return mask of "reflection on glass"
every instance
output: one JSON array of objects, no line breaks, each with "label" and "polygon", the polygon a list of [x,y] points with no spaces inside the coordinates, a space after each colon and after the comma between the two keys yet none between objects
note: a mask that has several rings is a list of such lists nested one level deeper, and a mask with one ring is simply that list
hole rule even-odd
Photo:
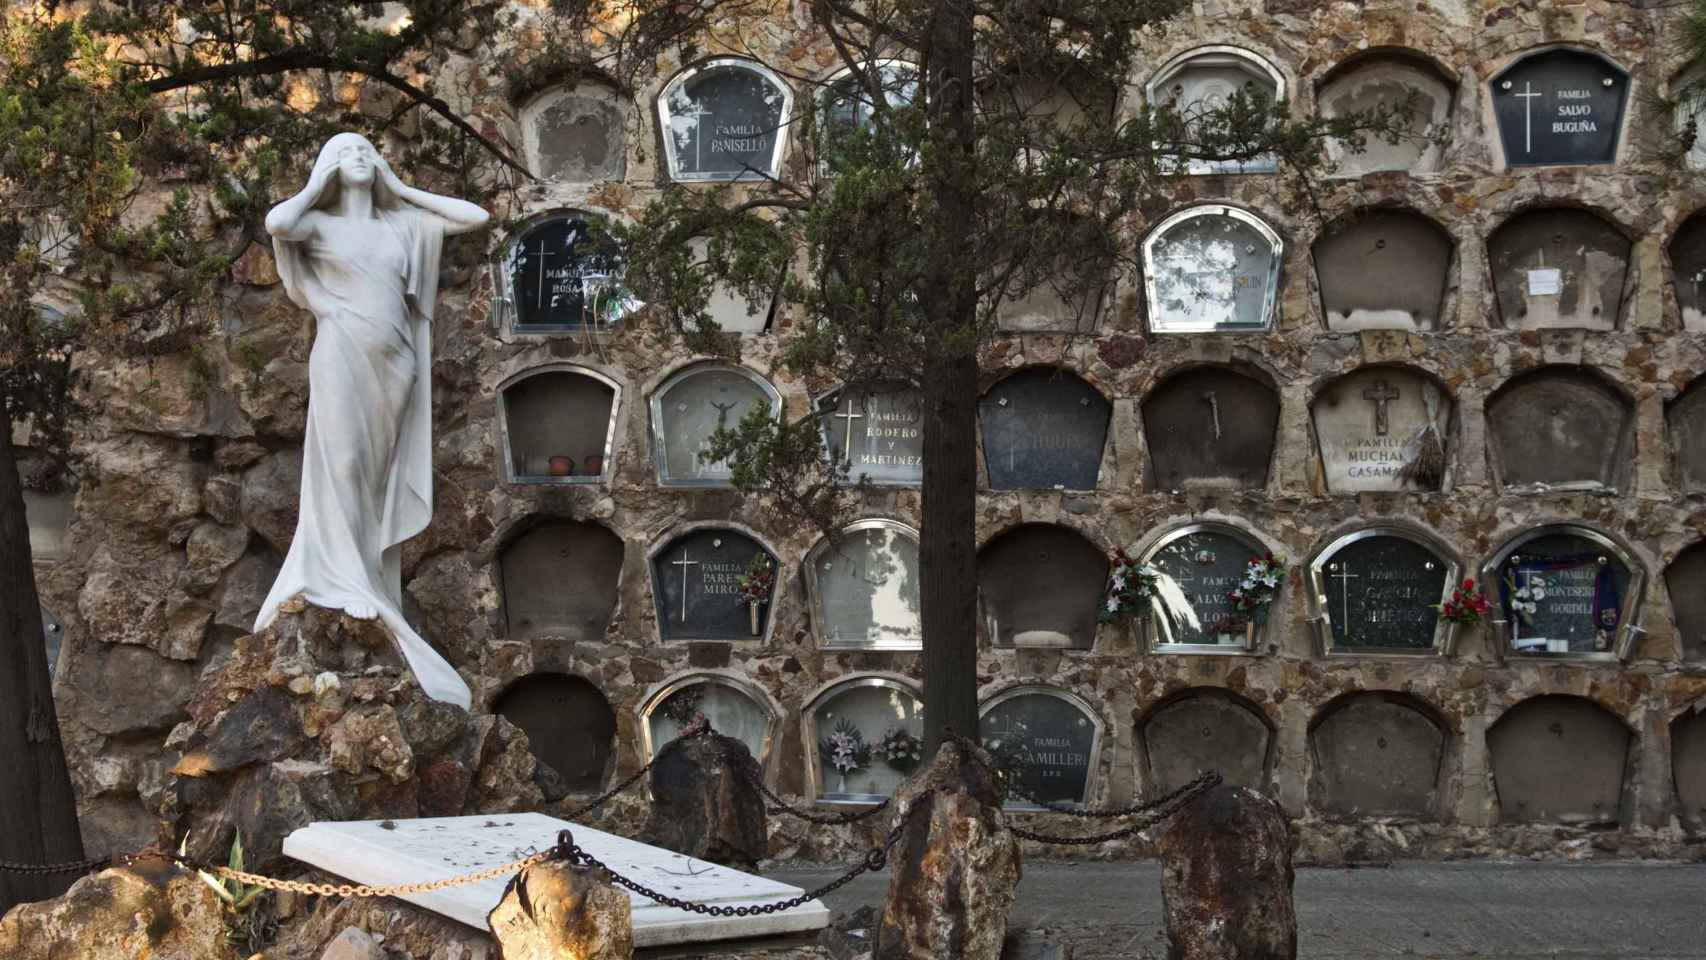
[{"label": "reflection on glass", "polygon": [[666,745],[680,735],[681,729],[701,714],[716,733],[736,739],[745,745],[754,758],[762,762],[770,720],[768,712],[739,689],[719,683],[699,682],[675,691],[654,709],[649,719],[653,757]]},{"label": "reflection on glass", "polygon": [[622,285],[623,260],[617,246],[607,237],[596,240],[590,221],[579,217],[561,217],[537,224],[509,249],[505,270],[517,310],[516,325],[530,327],[610,327],[641,305]]},{"label": "reflection on glass", "polygon": [[1240,585],[1250,560],[1257,558],[1257,553],[1230,535],[1211,531],[1200,531],[1181,536],[1158,549],[1147,561],[1162,573],[1161,597],[1182,593],[1189,608],[1176,610],[1159,598],[1152,603],[1151,620],[1157,630],[1159,642],[1166,644],[1244,645],[1245,618],[1234,609],[1228,594]]},{"label": "reflection on glass", "polygon": [[667,481],[693,481],[726,485],[732,469],[729,463],[709,457],[710,438],[716,429],[733,429],[753,408],[771,408],[770,398],[752,379],[734,370],[712,369],[690,373],[665,389],[659,401],[662,454],[659,460],[660,479]]},{"label": "reflection on glass", "polygon": [[[1258,74],[1248,62],[1237,56],[1226,54],[1198,56],[1166,80],[1159,91],[1159,100],[1179,115],[1194,136],[1200,131],[1210,115],[1226,109],[1240,92],[1250,109],[1263,110],[1277,98],[1278,91],[1272,79]],[[1273,156],[1262,156],[1251,160],[1191,161],[1189,167],[1191,173],[1252,173],[1271,172],[1278,167]],[[1215,131],[1223,130],[1223,125],[1216,124]]]},{"label": "reflection on glass", "polygon": [[1270,297],[1277,265],[1277,250],[1255,227],[1231,216],[1208,214],[1181,221],[1151,243],[1149,261],[1153,288],[1151,325],[1154,329],[1168,331],[1261,330],[1268,325]]},{"label": "reflection on glass", "polygon": [[665,95],[668,141],[678,180],[732,180],[775,174],[775,146],[784,121],[786,92],[761,73],[739,64],[720,64],[711,66],[672,86]]},{"label": "reflection on glass", "polygon": [[890,796],[896,787],[917,768],[916,753],[883,749],[887,745],[905,742],[901,734],[915,741],[922,737],[923,705],[914,695],[902,689],[871,684],[850,686],[829,696],[814,713],[817,765],[823,800],[875,802]]},{"label": "reflection on glass", "polygon": [[884,527],[849,532],[839,543],[821,552],[815,559],[819,612],[829,646],[916,646],[921,640],[917,574],[918,556],[917,541],[900,530]]},{"label": "reflection on glass", "polygon": [[1623,600],[1629,593],[1630,571],[1607,547],[1581,536],[1565,533],[1545,535],[1521,545],[1499,568],[1498,594],[1514,651],[1526,653],[1604,653],[1612,651],[1622,615]]}]

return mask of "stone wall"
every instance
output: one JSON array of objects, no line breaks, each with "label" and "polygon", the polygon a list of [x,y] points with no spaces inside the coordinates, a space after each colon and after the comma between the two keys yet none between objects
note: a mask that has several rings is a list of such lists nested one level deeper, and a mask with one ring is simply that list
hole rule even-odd
[{"label": "stone wall", "polygon": [[[1673,122],[1661,96],[1680,69],[1676,13],[1620,2],[1197,2],[1185,18],[1152,36],[1121,111],[1133,110],[1151,70],[1205,42],[1243,46],[1279,68],[1294,113],[1317,111],[1317,85],[1337,66],[1371,51],[1402,52],[1455,86],[1434,172],[1335,176],[1310,197],[1276,189],[1271,174],[1188,176],[1177,181],[1173,208],[1154,210],[1117,240],[1135,252],[1148,226],[1196,200],[1214,199],[1260,215],[1285,242],[1273,331],[1243,334],[1149,334],[1142,276],[1122,275],[1089,334],[1008,334],[986,350],[986,384],[1036,364],[1074,370],[1112,402],[1112,420],[1095,490],[980,491],[979,544],[1025,522],[1067,526],[1103,550],[1147,543],[1178,523],[1213,518],[1241,528],[1293,565],[1262,643],[1248,656],[1152,653],[1125,627],[1102,626],[1089,649],[999,647],[984,635],[977,682],[986,697],[1026,683],[1071,690],[1095,710],[1101,733],[1090,780],[1091,804],[1125,802],[1166,780],[1166,772],[1213,764],[1272,793],[1302,825],[1306,859],[1532,854],[1687,856],[1706,809],[1680,799],[1672,769],[1697,771],[1703,738],[1671,736],[1706,698],[1706,644],[1678,630],[1666,566],[1706,533],[1706,506],[1672,451],[1691,441],[1667,429],[1667,409],[1706,367],[1706,338],[1685,324],[1667,246],[1706,192],[1658,142]],[[611,334],[529,337],[498,322],[491,271],[464,265],[443,278],[434,347],[435,522],[404,551],[410,618],[469,679],[482,710],[530,673],[567,673],[592,681],[614,709],[614,749],[598,782],[608,784],[644,762],[642,706],[686,671],[742,680],[773,714],[767,774],[785,794],[815,796],[808,704],[839,680],[862,676],[919,679],[916,652],[824,650],[813,627],[802,563],[818,536],[731,489],[661,487],[656,478],[648,401],[665,379],[695,360],[642,313]],[[174,750],[165,747],[197,681],[248,629],[293,531],[311,324],[284,296],[265,247],[245,254],[220,302],[221,340],[197,359],[78,358],[96,414],[79,435],[75,508],[65,555],[37,567],[45,607],[65,626],[55,685],[91,855],[152,839]],[[1621,542],[1646,573],[1639,633],[1628,658],[1507,659],[1484,627],[1460,631],[1450,656],[1323,658],[1301,570],[1324,544],[1373,520],[1401,522],[1438,538],[1469,572],[1518,532],[1545,523],[1587,523]],[[1440,492],[1331,493],[1310,410],[1336,378],[1371,364],[1422,372],[1452,400]],[[1507,169],[1500,159],[1488,81],[1523,54],[1554,43],[1596,50],[1634,78],[1617,164]],[[1453,244],[1438,331],[1329,331],[1311,247],[1331,223],[1365,207],[1407,208],[1439,224]],[[1508,328],[1492,278],[1488,240],[1513,214],[1551,205],[1593,211],[1631,244],[1620,307],[1597,330]],[[1277,438],[1263,485],[1154,489],[1141,405],[1168,376],[1197,366],[1238,369],[1278,395]],[[1611,482],[1598,489],[1517,488],[1500,475],[1489,403],[1513,377],[1551,365],[1598,376],[1628,408],[1632,428],[1604,465]],[[661,62],[655,83],[591,110],[624,136],[620,166],[528,133],[558,94],[511,103],[495,78],[468,108],[492,130],[612,179],[530,185],[495,212],[510,225],[565,207],[632,219],[667,177],[653,101],[679,64]],[[782,562],[768,629],[733,643],[660,641],[649,558],[693,525],[727,526],[756,538]],[[621,387],[606,481],[584,484],[510,483],[499,393],[518,373],[572,363]],[[515,538],[549,518],[601,524],[623,541],[614,605],[601,634],[542,638],[512,636],[499,557]],[[783,304],[767,334],[743,337],[743,363],[773,384],[792,418],[834,385],[799,381],[776,366],[794,318]],[[744,51],[796,75],[827,76],[835,58],[794,20],[777,20]],[[836,856],[863,841],[851,831],[804,830],[774,825],[773,855]],[[1567,817],[1521,805],[1533,792],[1576,783],[1577,764],[1599,779],[1580,801],[1599,815]],[[919,523],[918,490],[880,487],[864,498],[861,515]],[[1525,731],[1558,741],[1553,768],[1494,763]],[[514,234],[498,228],[485,239],[494,256]],[[1099,851],[1107,856],[1144,852],[1137,843]]]}]

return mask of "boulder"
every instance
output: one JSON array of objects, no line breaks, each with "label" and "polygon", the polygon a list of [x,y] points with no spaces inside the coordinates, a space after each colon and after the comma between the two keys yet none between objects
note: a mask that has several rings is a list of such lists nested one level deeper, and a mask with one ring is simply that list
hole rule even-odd
[{"label": "boulder", "polygon": [[1248,787],[1221,785],[1208,790],[1178,813],[1157,847],[1163,862],[1161,888],[1170,960],[1295,960],[1297,939],[1293,895],[1292,840],[1285,815],[1276,801]]},{"label": "boulder", "polygon": [[765,801],[753,781],[762,775],[759,766],[741,741],[711,732],[697,736],[681,737],[665,745],[654,760],[649,775],[652,800],[651,815],[645,831],[646,842],[692,857],[718,863],[751,867],[766,855],[768,841]]},{"label": "boulder", "polygon": [[628,896],[601,878],[596,869],[576,867],[563,862],[547,862],[524,869],[510,884],[497,907],[488,916],[488,924],[498,942],[502,960],[554,960],[571,957],[581,960],[627,960],[634,955],[631,908]]},{"label": "boulder", "polygon": [[12,960],[59,960],[70,956],[85,960],[135,960],[156,957],[177,960],[235,960],[238,954],[228,942],[220,900],[200,878],[163,858],[148,858],[82,878],[59,898],[20,905],[0,919],[0,955]]},{"label": "boulder", "polygon": [[320,960],[384,960],[385,956],[379,944],[372,935],[357,927],[352,926],[346,928],[328,944],[325,950],[320,956]]}]

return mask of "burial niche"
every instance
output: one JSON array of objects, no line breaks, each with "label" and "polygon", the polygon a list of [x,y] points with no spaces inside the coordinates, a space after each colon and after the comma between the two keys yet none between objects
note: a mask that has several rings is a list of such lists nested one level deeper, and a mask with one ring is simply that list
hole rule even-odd
[{"label": "burial niche", "polygon": [[1310,407],[1328,491],[1338,494],[1367,492],[1438,491],[1444,482],[1447,463],[1446,441],[1453,406],[1443,387],[1425,374],[1401,368],[1379,367],[1352,372],[1325,385]]},{"label": "burial niche", "polygon": [[843,529],[837,541],[822,540],[807,558],[806,570],[814,623],[821,644],[829,648],[919,649],[921,642],[917,533],[911,528],[891,520],[861,520]]},{"label": "burial niche", "polygon": [[1682,656],[1685,661],[1696,662],[1706,661],[1706,541],[1696,543],[1682,551],[1665,570],[1666,586],[1679,635]]},{"label": "burial niche", "polygon": [[1488,239],[1488,256],[1503,326],[1508,329],[1566,328],[1610,331],[1618,326],[1632,245],[1629,239],[1611,224],[1591,212],[1573,208],[1545,208],[1519,214],[1505,221]]},{"label": "burial niche", "polygon": [[614,745],[617,718],[603,694],[593,684],[582,677],[558,673],[537,673],[521,678],[510,685],[495,703],[492,711],[504,717],[527,733],[530,748],[538,761],[554,769],[570,791],[594,791],[603,783]]},{"label": "burial niche", "polygon": [[1265,332],[1273,325],[1282,247],[1279,236],[1261,219],[1236,207],[1203,204],[1172,214],[1149,233],[1143,247],[1149,330],[1154,333]]},{"label": "burial niche", "polygon": [[1279,397],[1271,387],[1250,376],[1221,367],[1196,367],[1176,373],[1151,390],[1143,402],[1142,413],[1148,452],[1148,489],[1180,491],[1255,489],[1266,488],[1279,418]]},{"label": "burial niche", "polygon": [[[1146,100],[1153,109],[1172,111],[1184,125],[1188,136],[1207,126],[1214,131],[1223,130],[1223,126],[1212,122],[1212,115],[1229,107],[1239,97],[1247,107],[1260,112],[1268,105],[1281,102],[1285,95],[1285,77],[1269,61],[1248,50],[1233,46],[1213,45],[1188,50],[1165,63],[1146,86]],[[1187,160],[1184,170],[1191,174],[1270,173],[1278,167],[1272,155],[1245,160]]]},{"label": "burial niche", "polygon": [[[736,289],[720,281],[714,280],[703,312],[715,326],[725,333],[740,334],[763,334],[769,327],[775,307],[775,292],[758,300],[749,300]],[[719,272],[711,260],[709,241],[703,237],[696,237],[688,241],[693,269],[716,276]],[[780,268],[777,274],[777,290],[780,286],[782,273]],[[689,329],[693,328],[690,321],[683,321]]]},{"label": "burial niche", "polygon": [[1207,770],[1219,770],[1227,784],[1262,790],[1266,787],[1273,730],[1258,708],[1233,692],[1216,688],[1197,688],[1181,692],[1150,712],[1138,731],[1144,774],[1143,793],[1152,796],[1179,788]]},{"label": "burial niche", "polygon": [[1491,80],[1491,99],[1507,166],[1606,164],[1616,160],[1623,113],[1629,89],[1629,75],[1604,57],[1580,50],[1555,48],[1521,58]]},{"label": "burial niche", "polygon": [[990,389],[978,403],[986,465],[992,489],[1057,489],[1090,490],[1096,487],[1113,406],[1099,391],[1072,372],[1050,368],[1031,368],[1009,376]]},{"label": "burial niche", "polygon": [[533,643],[536,661],[544,660],[541,649],[561,643],[560,655],[566,657],[576,642],[602,642],[616,606],[624,552],[623,541],[609,529],[594,523],[553,519],[537,523],[515,537],[499,554],[499,574],[509,638]]},{"label": "burial niche", "polygon": [[1601,532],[1583,526],[1560,524],[1531,529],[1507,542],[1483,567],[1482,578],[1497,599],[1497,623],[1508,653],[1523,655],[1558,655],[1606,659],[1628,656],[1632,651],[1635,624],[1645,581],[1645,571],[1627,551]]},{"label": "burial niche", "polygon": [[612,88],[598,83],[581,83],[551,89],[534,98],[520,114],[524,143],[535,173],[542,178],[568,182],[621,181],[625,175],[625,125],[623,111]]},{"label": "burial niche", "polygon": [[1694,709],[1686,711],[1673,722],[1671,727],[1672,771],[1677,791],[1677,798],[1682,821],[1695,835],[1706,831],[1706,704],[1697,704]]},{"label": "burial niche", "polygon": [[1697,212],[1681,225],[1668,246],[1671,274],[1684,328],[1688,332],[1706,332],[1706,212]]},{"label": "burial niche", "polygon": [[1351,817],[1393,816],[1432,817],[1437,812],[1439,776],[1445,749],[1445,730],[1425,709],[1397,694],[1373,692],[1352,695],[1331,706],[1309,731],[1312,762],[1311,796],[1316,805],[1329,815]]},{"label": "burial niche", "polygon": [[499,328],[520,334],[569,333],[612,329],[628,314],[641,305],[623,283],[625,259],[599,216],[576,211],[555,212],[533,223],[506,247],[500,272],[507,295],[497,304],[502,322]]},{"label": "burial niche", "polygon": [[1449,129],[1454,89],[1447,79],[1422,58],[1387,53],[1361,58],[1333,72],[1317,93],[1322,117],[1337,118],[1382,108],[1409,107],[1410,115],[1397,143],[1383,137],[1369,135],[1361,153],[1353,152],[1343,140],[1327,140],[1328,158],[1338,166],[1337,173],[1353,176],[1380,171],[1406,171],[1419,174],[1438,172],[1443,151],[1442,135]]},{"label": "burial niche", "polygon": [[32,560],[37,562],[62,560],[68,555],[74,495],[70,489],[61,488],[52,490],[40,490],[26,489],[22,491]]},{"label": "burial niche", "polygon": [[777,175],[785,148],[794,95],[778,75],[755,61],[725,57],[712,59],[679,73],[663,91],[658,104],[661,132],[672,178],[677,181],[723,181],[763,179]]},{"label": "burial niche", "polygon": [[1055,217],[1039,226],[1037,241],[1055,246],[1054,255],[1037,258],[1012,273],[1004,290],[1005,299],[996,311],[996,324],[1001,330],[1024,333],[1070,333],[1095,331],[1104,298],[1112,286],[1112,271],[1118,255],[1110,234],[1093,217]]},{"label": "burial niche", "polygon": [[1095,639],[1098,609],[1108,577],[1107,555],[1074,530],[1051,524],[1034,523],[1018,525],[990,541],[977,555],[978,600],[988,636],[997,646],[1091,648]]},{"label": "burial niche", "polygon": [[662,640],[739,640],[764,636],[771,608],[769,588],[762,591],[765,599],[749,603],[742,591],[742,578],[760,579],[760,571],[767,565],[772,586],[778,566],[776,556],[750,536],[730,528],[707,528],[688,532],[668,542],[651,560],[655,611]]},{"label": "burial niche", "polygon": [[[874,151],[877,157],[890,156],[889,151],[906,150],[906,144],[862,138],[859,134],[872,131],[879,96],[889,109],[903,109],[914,104],[919,86],[918,69],[913,63],[895,59],[877,59],[866,65],[859,76],[850,68],[844,68],[829,79],[818,96],[820,123],[819,130],[820,168],[825,174],[833,176],[846,165],[852,155],[864,157],[867,151]],[[913,159],[909,154],[898,158],[908,162]],[[875,84],[876,90],[868,88],[866,83]]]},{"label": "burial niche", "polygon": [[1070,692],[1052,687],[1028,686],[1009,689],[988,701],[979,712],[980,742],[1023,793],[1015,791],[1006,806],[1021,809],[1037,809],[1040,804],[1082,806],[1089,800],[1103,723],[1087,702]]},{"label": "burial niche", "polygon": [[1251,562],[1268,556],[1265,548],[1248,533],[1223,523],[1201,522],[1185,525],[1159,538],[1144,555],[1141,562],[1153,566],[1160,573],[1160,587],[1145,625],[1152,648],[1158,651],[1239,653],[1253,650],[1263,635],[1270,604],[1282,584],[1266,584],[1255,594],[1269,598],[1244,611],[1231,593],[1244,590]]},{"label": "burial niche", "polygon": [[1631,458],[1632,412],[1629,400],[1586,369],[1545,368],[1511,380],[1489,399],[1486,414],[1495,470],[1502,486],[1520,491],[1571,490],[1614,490]]},{"label": "burial niche", "polygon": [[827,802],[876,803],[888,798],[903,780],[914,772],[922,758],[923,704],[914,688],[899,681],[875,676],[845,680],[821,694],[808,709],[807,745],[819,798]]},{"label": "burial niche", "polygon": [[719,364],[699,364],[675,373],[654,393],[651,404],[654,455],[660,484],[667,486],[730,486],[732,467],[726,460],[713,459],[709,454],[711,437],[717,429],[733,429],[754,409],[766,409],[773,419],[781,410],[781,398],[774,388],[759,375],[742,367]]},{"label": "burial niche", "polygon": [[505,452],[512,483],[597,483],[608,479],[620,391],[619,384],[597,372],[570,365],[559,365],[517,374],[498,389]]},{"label": "burial niche", "polygon": [[1310,582],[1316,603],[1318,636],[1323,654],[1405,654],[1443,652],[1450,636],[1449,624],[1439,621],[1434,605],[1443,603],[1451,589],[1459,585],[1457,564],[1439,546],[1398,527],[1376,527],[1355,531],[1334,541],[1317,556],[1310,567]]},{"label": "burial niche", "polygon": [[1667,407],[1667,429],[1681,486],[1688,493],[1706,492],[1706,376],[1691,384],[1686,391]]},{"label": "burial niche", "polygon": [[854,485],[867,478],[872,484],[887,486],[916,486],[922,483],[923,461],[923,413],[921,396],[917,390],[901,385],[888,384],[862,387],[846,387],[830,392],[816,402],[827,449],[833,457],[848,464],[847,482]]},{"label": "burial niche", "polygon": [[745,681],[716,674],[695,673],[680,677],[666,684],[648,699],[642,710],[648,757],[655,757],[663,747],[680,736],[681,730],[703,715],[714,732],[741,741],[762,767],[767,763],[777,717],[765,698]]},{"label": "burial niche", "polygon": [[1515,822],[1617,823],[1631,740],[1630,731],[1618,718],[1588,699],[1565,695],[1545,695],[1529,699],[1509,709],[1486,733],[1502,819]]},{"label": "burial niche", "polygon": [[1326,321],[1330,330],[1394,329],[1429,332],[1440,328],[1453,251],[1452,238],[1430,219],[1408,211],[1383,209],[1357,213],[1337,221],[1314,244],[1313,253]]}]

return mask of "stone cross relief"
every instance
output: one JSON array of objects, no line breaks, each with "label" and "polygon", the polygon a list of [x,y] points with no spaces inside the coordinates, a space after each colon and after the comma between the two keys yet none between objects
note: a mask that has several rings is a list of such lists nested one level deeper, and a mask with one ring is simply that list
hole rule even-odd
[{"label": "stone cross relief", "polygon": [[1386,436],[1389,432],[1389,402],[1400,397],[1400,392],[1384,380],[1377,380],[1374,385],[1363,392],[1363,397],[1374,404],[1375,418],[1375,428],[1377,436]]}]

